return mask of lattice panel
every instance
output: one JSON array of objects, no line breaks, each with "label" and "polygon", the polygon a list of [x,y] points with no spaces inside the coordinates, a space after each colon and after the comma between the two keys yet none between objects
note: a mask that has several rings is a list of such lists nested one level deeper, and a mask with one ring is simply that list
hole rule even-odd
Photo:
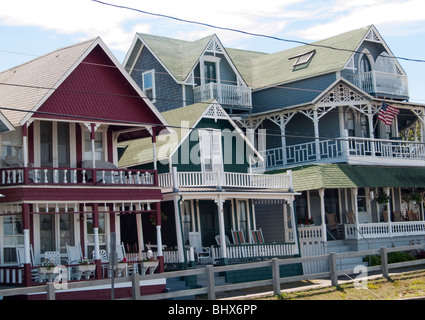
[{"label": "lattice panel", "polygon": [[320,103],[325,103],[346,102],[355,102],[364,101],[364,97],[361,95],[355,92],[342,84],[340,84],[337,86],[320,100]]},{"label": "lattice panel", "polygon": [[204,116],[205,118],[222,119],[228,119],[228,117],[224,110],[218,105],[214,104],[212,104],[206,112]]}]

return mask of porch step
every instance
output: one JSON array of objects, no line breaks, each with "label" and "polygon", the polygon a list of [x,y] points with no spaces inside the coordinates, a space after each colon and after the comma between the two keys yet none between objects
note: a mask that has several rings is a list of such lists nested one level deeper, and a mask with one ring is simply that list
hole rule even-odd
[{"label": "porch step", "polygon": [[[354,269],[355,267],[360,265],[364,266],[368,266],[368,262],[364,262],[362,257],[358,256],[360,257],[355,257],[343,259],[337,259],[337,269],[340,270]],[[352,250],[350,250],[350,246],[345,244],[343,240],[339,240],[335,241],[328,241],[327,244],[327,253],[333,252],[338,253],[348,252]]]}]

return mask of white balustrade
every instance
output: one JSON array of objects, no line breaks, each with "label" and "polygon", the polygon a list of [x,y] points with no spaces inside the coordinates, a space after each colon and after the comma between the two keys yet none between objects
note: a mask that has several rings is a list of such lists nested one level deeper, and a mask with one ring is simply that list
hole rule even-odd
[{"label": "white balustrade", "polygon": [[[187,187],[221,187],[244,188],[269,189],[282,189],[287,190],[292,188],[292,182],[290,176],[286,174],[278,175],[254,174],[226,172],[176,172],[177,183],[176,188]],[[174,187],[172,173],[166,173],[164,174],[159,174],[159,186],[163,188],[169,188]]]},{"label": "white balustrade", "polygon": [[[2,184],[6,185],[11,184],[20,184],[24,183],[24,178],[25,170],[27,170],[28,178],[30,184],[86,184],[93,183],[109,185],[110,184],[119,184],[124,185],[128,184],[143,185],[153,185],[155,182],[155,176],[153,171],[127,170],[121,170],[117,169],[113,170],[98,169],[94,170],[90,169],[48,168],[35,168],[32,167],[28,168],[0,169],[0,177]],[[96,181],[91,181],[91,177],[95,171]]]},{"label": "white balustrade", "polygon": [[212,82],[202,86],[198,86],[194,88],[194,96],[195,102],[200,102],[209,100],[215,98],[221,104],[228,105],[232,105],[244,107],[252,107],[251,91],[250,87],[237,86],[220,84]]}]

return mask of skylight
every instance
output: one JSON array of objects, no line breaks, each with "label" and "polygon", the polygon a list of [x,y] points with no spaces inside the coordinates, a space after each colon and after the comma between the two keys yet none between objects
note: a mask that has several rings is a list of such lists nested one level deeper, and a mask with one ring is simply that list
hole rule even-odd
[{"label": "skylight", "polygon": [[295,61],[293,65],[294,70],[304,67],[307,67],[310,62],[312,59],[316,51],[314,50],[308,52],[292,57],[288,59],[290,60],[295,59]]}]

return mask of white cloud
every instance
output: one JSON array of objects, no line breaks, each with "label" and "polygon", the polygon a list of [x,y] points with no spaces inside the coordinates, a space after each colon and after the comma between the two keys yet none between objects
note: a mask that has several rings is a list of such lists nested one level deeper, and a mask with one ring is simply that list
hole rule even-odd
[{"label": "white cloud", "polygon": [[[403,24],[408,24],[412,22],[425,21],[425,17],[423,13],[425,9],[425,1],[421,0],[398,1],[366,0],[351,0],[353,1],[341,2],[337,6],[326,8],[332,13],[329,17],[329,22],[318,25],[304,30],[300,32],[301,36],[307,39],[314,40],[322,39],[328,37],[361,27],[373,24],[379,28],[387,26],[398,26],[398,32],[403,29]],[[410,28],[406,28],[405,31],[409,32]],[[425,31],[423,27],[421,32]],[[416,29],[415,32],[420,31]]]},{"label": "white cloud", "polygon": [[[327,0],[313,2],[305,0],[268,0],[266,5],[251,1],[239,2],[241,1],[216,0],[213,5],[203,3],[198,0],[185,0],[181,1],[169,0],[143,1],[137,0],[104,0],[110,3],[133,8],[149,12],[167,15],[193,21],[255,33],[310,40],[322,39],[332,35],[374,23],[379,27],[392,24],[400,25],[399,32],[403,23],[425,20],[423,13],[425,8],[425,0],[349,0],[345,1]],[[77,39],[100,36],[111,49],[123,51],[127,50],[136,32],[157,33],[162,31],[162,35],[190,40],[194,40],[213,33],[218,33],[222,41],[227,45],[246,36],[239,33],[222,31],[149,15],[130,10],[112,7],[88,0],[63,1],[59,0],[14,0],[2,5],[0,13],[0,24],[16,26],[32,26],[54,31],[59,34],[75,35]]]}]

